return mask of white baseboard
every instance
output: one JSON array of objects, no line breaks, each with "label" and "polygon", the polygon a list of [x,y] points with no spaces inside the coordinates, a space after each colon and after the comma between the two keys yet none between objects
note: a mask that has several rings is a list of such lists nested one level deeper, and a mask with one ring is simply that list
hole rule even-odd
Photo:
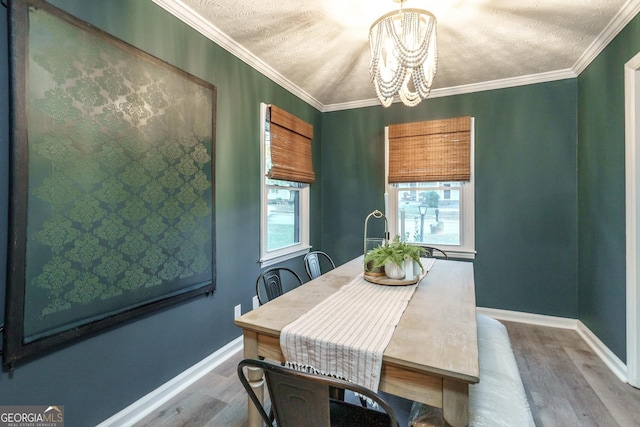
[{"label": "white baseboard", "polygon": [[518,322],[550,327],[576,330],[578,333],[614,374],[623,382],[627,383],[627,369],[625,364],[612,352],[579,320],[519,312],[478,307],[477,312],[499,320]]},{"label": "white baseboard", "polygon": [[145,417],[174,397],[242,349],[243,345],[242,335],[201,361],[181,373],[172,379],[101,423],[97,427],[131,426]]},{"label": "white baseboard", "polygon": [[531,324],[542,326],[576,330],[578,321],[575,319],[571,319],[559,317],[541,315],[522,312],[509,311],[505,310],[478,307],[477,312],[499,320],[511,321],[515,322]]},{"label": "white baseboard", "polygon": [[598,337],[586,327],[583,323],[579,321],[577,327],[577,331],[592,349],[604,362],[620,380],[626,383],[628,382],[626,365],[612,352],[603,344]]}]

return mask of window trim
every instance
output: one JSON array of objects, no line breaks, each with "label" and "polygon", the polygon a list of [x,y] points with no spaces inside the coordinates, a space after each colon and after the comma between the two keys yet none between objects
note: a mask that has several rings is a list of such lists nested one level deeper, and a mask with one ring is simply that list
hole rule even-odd
[{"label": "window trim", "polygon": [[310,248],[309,242],[310,210],[309,204],[310,196],[310,191],[308,184],[299,189],[300,216],[299,221],[300,242],[296,244],[275,250],[269,251],[267,249],[268,189],[267,182],[265,158],[266,153],[265,146],[265,127],[268,104],[261,102],[260,107],[260,184],[261,192],[260,235],[260,251],[259,262],[262,268],[277,264],[284,261],[306,254]]},{"label": "window trim", "polygon": [[[470,160],[471,176],[469,182],[463,182],[461,187],[460,208],[460,214],[463,219],[462,236],[462,240],[461,245],[431,245],[443,250],[452,258],[469,259],[475,259],[476,252],[475,245],[475,159],[474,151],[475,143],[475,118],[471,117],[470,148]],[[389,135],[388,126],[385,126],[385,175],[384,212],[389,223],[389,230],[390,238],[395,237],[398,233],[397,227],[398,221],[397,215],[398,209],[398,201],[399,191],[406,191],[405,187],[401,189],[388,182],[389,170],[388,160],[389,156]]]}]

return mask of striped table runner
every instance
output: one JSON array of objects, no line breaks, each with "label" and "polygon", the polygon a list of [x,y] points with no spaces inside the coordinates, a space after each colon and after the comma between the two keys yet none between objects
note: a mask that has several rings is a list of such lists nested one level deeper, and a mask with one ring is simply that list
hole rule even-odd
[{"label": "striped table runner", "polygon": [[[283,354],[288,366],[301,370],[341,378],[368,388],[374,391],[378,391],[383,354],[408,303],[418,285],[400,286],[387,286],[372,284],[363,279],[362,274],[323,301],[307,313],[283,328],[280,337],[280,343]],[[427,259],[422,262],[427,272],[433,264],[434,259]]]}]

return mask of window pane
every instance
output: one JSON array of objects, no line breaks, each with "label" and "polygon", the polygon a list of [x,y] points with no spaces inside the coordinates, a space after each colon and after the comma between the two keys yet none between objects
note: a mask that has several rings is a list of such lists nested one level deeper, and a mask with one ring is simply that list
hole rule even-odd
[{"label": "window pane", "polygon": [[418,185],[414,184],[405,186],[398,189],[398,233],[405,241],[422,243],[434,245],[461,245],[460,218],[460,189],[457,183],[422,183]]},{"label": "window pane", "polygon": [[284,188],[276,186],[269,186],[267,192],[267,251],[271,251],[300,243],[299,217],[300,207],[300,190],[293,188]]}]

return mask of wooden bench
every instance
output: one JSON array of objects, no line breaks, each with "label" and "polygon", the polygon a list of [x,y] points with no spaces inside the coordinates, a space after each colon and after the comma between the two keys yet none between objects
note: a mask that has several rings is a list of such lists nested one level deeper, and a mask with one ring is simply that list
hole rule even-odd
[{"label": "wooden bench", "polygon": [[[480,377],[479,383],[471,386],[469,390],[469,425],[478,427],[491,426],[502,426],[535,427],[506,328],[496,320],[484,315],[477,315]],[[445,425],[442,416],[442,410],[419,403],[413,402],[409,419],[409,426],[418,427],[437,427]]]}]

